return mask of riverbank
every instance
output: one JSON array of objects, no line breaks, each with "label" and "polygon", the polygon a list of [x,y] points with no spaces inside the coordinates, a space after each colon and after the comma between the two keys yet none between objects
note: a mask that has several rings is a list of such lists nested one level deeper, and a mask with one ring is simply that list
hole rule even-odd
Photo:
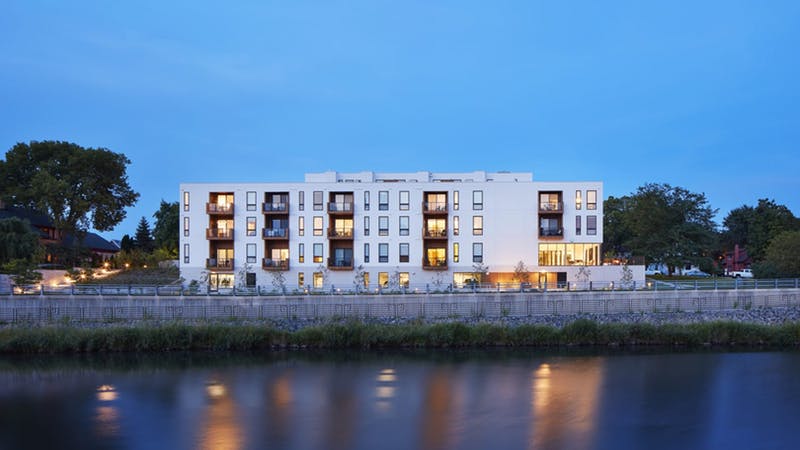
[{"label": "riverbank", "polygon": [[0,353],[82,353],[107,352],[227,351],[260,351],[278,349],[349,349],[511,347],[601,346],[606,347],[653,346],[703,347],[712,346],[752,346],[782,348],[797,348],[800,344],[800,322],[787,322],[773,325],[727,321],[719,321],[692,323],[600,323],[583,317],[560,326],[536,324],[513,325],[487,322],[465,323],[461,321],[430,323],[415,321],[393,324],[346,320],[309,325],[290,331],[278,324],[192,324],[122,325],[99,327],[80,327],[63,325],[40,327],[8,327],[0,330]]}]

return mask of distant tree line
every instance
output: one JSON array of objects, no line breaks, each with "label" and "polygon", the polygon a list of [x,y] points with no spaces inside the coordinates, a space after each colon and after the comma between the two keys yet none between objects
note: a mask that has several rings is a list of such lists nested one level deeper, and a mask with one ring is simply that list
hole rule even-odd
[{"label": "distant tree line", "polygon": [[753,262],[753,269],[757,277],[800,277],[800,220],[785,206],[768,199],[760,199],[757,206],[744,205],[731,211],[725,218],[720,230],[712,219],[718,210],[711,208],[705,195],[667,184],[650,183],[640,187],[632,194],[617,198],[612,196],[604,202],[604,254],[608,257],[644,257],[647,262],[667,265],[671,274],[677,268],[686,264],[693,264],[708,272],[719,273],[721,269],[718,263],[724,254],[732,251],[736,245],[746,249]]}]

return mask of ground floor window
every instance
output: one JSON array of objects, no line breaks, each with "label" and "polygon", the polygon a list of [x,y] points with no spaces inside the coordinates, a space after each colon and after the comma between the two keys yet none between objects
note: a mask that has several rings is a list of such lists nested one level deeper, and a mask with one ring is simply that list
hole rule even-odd
[{"label": "ground floor window", "polygon": [[249,287],[255,287],[256,285],[256,274],[254,273],[248,273],[250,272],[246,273],[246,286]]},{"label": "ground floor window", "polygon": [[389,279],[389,273],[387,272],[379,272],[378,275],[378,282],[379,286],[384,287],[388,287]]},{"label": "ground floor window", "polygon": [[230,288],[234,286],[234,274],[209,273],[209,291],[216,291],[220,288]]},{"label": "ground floor window", "polygon": [[322,272],[314,272],[313,275],[313,286],[315,289],[319,289],[323,287],[324,281],[324,277]]},{"label": "ground floor window", "polygon": [[408,288],[410,283],[410,277],[408,272],[399,272],[398,283],[399,281],[399,286],[404,288]]},{"label": "ground floor window", "polygon": [[552,244],[539,244],[539,254],[538,256],[539,266],[564,266],[571,265],[575,266],[590,265],[600,265],[600,253],[599,255],[600,244],[595,243],[587,244],[564,244],[554,243]]}]

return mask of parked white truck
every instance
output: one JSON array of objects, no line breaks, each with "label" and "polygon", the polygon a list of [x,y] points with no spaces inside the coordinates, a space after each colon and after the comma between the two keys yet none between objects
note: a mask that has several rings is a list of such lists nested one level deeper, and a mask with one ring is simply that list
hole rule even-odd
[{"label": "parked white truck", "polygon": [[726,272],[726,276],[730,277],[739,278],[753,278],[753,274],[751,270],[752,269],[746,268],[748,269],[744,269],[737,271],[730,271]]}]

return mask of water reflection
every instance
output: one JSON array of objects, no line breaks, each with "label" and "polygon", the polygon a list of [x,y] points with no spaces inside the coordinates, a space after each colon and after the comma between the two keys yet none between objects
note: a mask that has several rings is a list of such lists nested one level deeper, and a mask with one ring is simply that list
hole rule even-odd
[{"label": "water reflection", "polygon": [[199,447],[203,449],[216,450],[236,450],[242,448],[243,440],[243,431],[240,424],[240,419],[235,401],[224,384],[217,380],[210,380],[206,385],[206,392],[207,400],[200,430]]},{"label": "water reflection", "polygon": [[529,448],[538,448],[553,446],[560,448],[585,448],[592,441],[594,432],[597,426],[597,409],[599,393],[603,377],[603,358],[581,358],[569,360],[558,359],[555,364],[543,363],[533,372],[531,387],[532,433]]},{"label": "water reflection", "polygon": [[115,388],[111,385],[104,384],[96,388],[96,398],[100,403],[96,408],[94,418],[93,416],[95,434],[102,439],[110,439],[116,437],[120,434],[120,413],[117,407],[110,404],[118,399],[118,394]]},{"label": "water reflection", "polygon": [[423,408],[421,416],[422,432],[420,449],[437,449],[450,448],[449,436],[451,432],[450,428],[452,424],[453,405],[455,401],[455,395],[453,389],[453,376],[447,368],[438,368],[428,375],[423,396]]},{"label": "water reflection", "polygon": [[398,379],[394,369],[390,368],[382,369],[376,378],[377,385],[375,388],[375,405],[377,410],[383,413],[391,412],[392,407],[392,400],[395,396],[397,390],[396,383]]}]

